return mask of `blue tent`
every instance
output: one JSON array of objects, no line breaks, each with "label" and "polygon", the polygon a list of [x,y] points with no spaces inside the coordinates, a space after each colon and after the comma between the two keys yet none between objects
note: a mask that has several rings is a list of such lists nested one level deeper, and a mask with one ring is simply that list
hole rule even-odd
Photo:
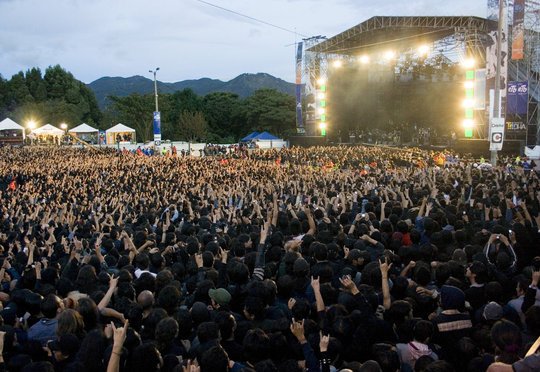
[{"label": "blue tent", "polygon": [[240,142],[248,142],[250,141],[260,134],[259,132],[252,132],[252,133],[241,139]]},{"label": "blue tent", "polygon": [[265,131],[252,138],[252,140],[279,140],[279,138]]}]

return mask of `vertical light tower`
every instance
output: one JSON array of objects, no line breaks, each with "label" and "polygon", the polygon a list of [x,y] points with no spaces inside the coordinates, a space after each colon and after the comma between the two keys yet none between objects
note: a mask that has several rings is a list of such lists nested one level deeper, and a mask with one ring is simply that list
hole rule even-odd
[{"label": "vertical light tower", "polygon": [[319,127],[321,136],[326,136],[327,123],[326,120],[326,94],[327,90],[326,89],[326,79],[322,78],[317,80],[318,93],[318,97],[319,106],[317,110],[317,113],[319,117]]},{"label": "vertical light tower", "polygon": [[153,124],[154,144],[156,146],[160,146],[161,142],[161,133],[160,114],[158,106],[158,102],[157,83],[156,75],[160,68],[156,66],[155,70],[149,70],[150,73],[153,73],[154,79],[154,84],[155,106],[155,111],[153,114]]},{"label": "vertical light tower", "polygon": [[474,90],[475,72],[474,67],[475,63],[474,59],[470,58],[464,61],[465,73],[465,95],[464,108],[465,108],[463,125],[464,127],[464,134],[465,138],[473,138],[473,129],[475,125],[474,120]]}]

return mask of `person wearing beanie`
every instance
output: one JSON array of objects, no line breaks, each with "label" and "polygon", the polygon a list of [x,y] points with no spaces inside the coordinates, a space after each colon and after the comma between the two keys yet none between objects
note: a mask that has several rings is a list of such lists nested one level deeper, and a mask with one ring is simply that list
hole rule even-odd
[{"label": "person wearing beanie", "polygon": [[447,356],[451,357],[457,355],[456,342],[463,337],[468,337],[472,330],[472,322],[470,316],[467,312],[463,312],[465,305],[465,293],[460,289],[454,286],[446,285],[442,285],[440,295],[440,305],[443,311],[438,315],[431,317],[435,330],[433,342],[442,346],[443,353]]}]

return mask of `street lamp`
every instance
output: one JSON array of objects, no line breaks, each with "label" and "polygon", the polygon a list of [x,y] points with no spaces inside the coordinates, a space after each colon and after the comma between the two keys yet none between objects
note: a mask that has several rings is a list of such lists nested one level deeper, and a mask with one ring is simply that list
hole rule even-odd
[{"label": "street lamp", "polygon": [[155,103],[155,107],[156,107],[155,111],[158,112],[158,99],[157,88],[157,84],[156,75],[158,70],[159,72],[160,68],[156,66],[155,70],[149,70],[150,73],[153,73],[154,79],[154,85]]},{"label": "street lamp", "polygon": [[60,126],[62,130],[66,131],[68,127],[69,126],[65,123],[61,123]]}]

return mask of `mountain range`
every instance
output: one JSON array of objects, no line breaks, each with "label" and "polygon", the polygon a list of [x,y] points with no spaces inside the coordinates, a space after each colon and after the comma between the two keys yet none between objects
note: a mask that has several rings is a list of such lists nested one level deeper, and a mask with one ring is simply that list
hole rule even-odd
[{"label": "mountain range", "polygon": [[[193,90],[197,95],[203,96],[210,93],[217,92],[229,92],[237,94],[242,98],[250,96],[257,90],[265,88],[274,89],[283,93],[294,95],[295,89],[295,84],[290,83],[266,73],[258,73],[254,74],[244,73],[229,81],[225,82],[217,79],[203,78],[195,80],[187,80],[171,83],[157,81],[158,93],[172,93],[189,88]],[[127,96],[133,93],[146,94],[154,93],[154,83],[152,79],[137,75],[128,78],[118,77],[103,77],[94,81],[87,85],[95,94],[99,105],[102,110],[108,103],[107,97],[112,95],[117,96]]]}]

